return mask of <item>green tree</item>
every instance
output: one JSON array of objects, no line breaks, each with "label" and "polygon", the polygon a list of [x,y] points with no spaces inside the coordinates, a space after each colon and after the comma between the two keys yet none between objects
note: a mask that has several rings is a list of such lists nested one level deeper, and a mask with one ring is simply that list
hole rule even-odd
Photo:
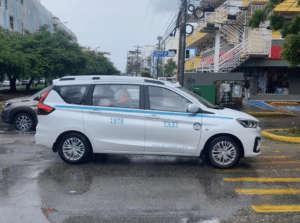
[{"label": "green tree", "polygon": [[23,51],[23,47],[22,43],[27,37],[20,34],[16,32],[10,32],[0,27],[0,72],[2,75],[6,74],[10,81],[10,91],[16,91],[16,85],[15,87],[16,80],[22,76],[28,68],[30,64],[28,55]]},{"label": "green tree", "polygon": [[41,77],[45,77],[46,80],[51,80],[60,77],[68,75],[72,75],[76,70],[85,68],[86,64],[86,58],[82,49],[74,40],[72,37],[65,32],[61,30],[53,34],[50,33],[47,26],[43,26],[35,33],[31,36],[30,41],[27,41],[24,47],[26,52],[32,55],[36,55],[31,62],[31,68],[30,72],[31,73],[27,72],[26,76],[30,78],[31,80],[27,87],[28,91],[31,83],[34,79],[38,79]]},{"label": "green tree", "polygon": [[113,63],[105,56],[110,54],[109,53],[103,52],[98,51],[97,48],[93,50],[91,48],[87,47],[83,49],[85,58],[87,62],[85,67],[76,71],[76,74],[85,75],[120,75],[120,71],[119,71],[115,68],[113,64]]},{"label": "green tree", "polygon": [[169,59],[165,65],[164,66],[164,73],[166,77],[173,77],[175,74],[177,67],[175,60],[174,62],[173,59]]},{"label": "green tree", "polygon": [[158,67],[159,73],[158,77],[171,77],[175,75],[175,70],[176,72],[177,67],[176,63],[172,60],[174,59],[169,59],[165,65],[163,65],[162,61],[159,61],[159,63]]},{"label": "green tree", "polygon": [[[300,29],[300,15],[295,15],[291,21],[285,21],[283,16],[272,12],[275,7],[285,0],[270,0],[264,9],[256,11],[253,15],[251,19],[249,20],[248,24],[252,28],[259,28],[260,24],[270,19],[270,28],[273,30],[281,30],[281,34],[283,38],[285,38],[283,46],[281,53],[282,58],[289,63],[290,67],[297,67],[300,63],[300,33],[299,35]],[[299,5],[300,0],[297,4]]]}]

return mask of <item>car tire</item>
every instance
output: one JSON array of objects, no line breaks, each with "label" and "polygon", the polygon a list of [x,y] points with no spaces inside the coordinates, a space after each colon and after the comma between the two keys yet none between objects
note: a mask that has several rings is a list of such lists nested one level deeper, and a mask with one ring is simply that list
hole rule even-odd
[{"label": "car tire", "polygon": [[16,116],[13,121],[14,128],[19,131],[28,131],[32,130],[35,126],[35,123],[32,116],[30,114],[26,113],[21,113],[17,115]]},{"label": "car tire", "polygon": [[229,137],[225,136],[221,136],[211,141],[209,145],[208,152],[209,159],[211,163],[214,167],[225,169],[234,167],[238,162],[240,158],[240,151],[235,141]]},{"label": "car tire", "polygon": [[58,152],[62,160],[63,160],[67,163],[74,164],[80,164],[88,162],[91,156],[92,150],[91,146],[88,140],[82,135],[78,133],[69,133],[64,136],[59,140],[58,145]]}]

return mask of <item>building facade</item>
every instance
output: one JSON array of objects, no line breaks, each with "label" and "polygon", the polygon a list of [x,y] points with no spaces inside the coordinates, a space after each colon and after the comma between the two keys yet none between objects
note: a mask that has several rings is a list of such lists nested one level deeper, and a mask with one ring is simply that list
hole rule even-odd
[{"label": "building facade", "polygon": [[[206,12],[203,19],[199,20],[194,33],[187,37],[187,48],[197,48],[197,56],[191,59],[186,61],[186,71],[191,71],[213,73],[224,73],[224,75],[229,75],[233,72],[242,72],[246,76],[250,78],[252,84],[251,88],[252,94],[262,93],[293,94],[300,94],[299,86],[300,82],[299,69],[289,69],[287,62],[281,60],[280,53],[284,40],[281,36],[279,31],[273,31],[269,30],[269,21],[262,23],[258,29],[251,29],[247,24],[254,12],[265,7],[269,0],[214,0],[215,8],[214,12]],[[272,13],[283,15],[286,20],[290,20],[300,12],[300,7],[292,0],[286,0],[274,9]]]},{"label": "building facade", "polygon": [[53,33],[58,30],[64,30],[70,35],[77,41],[76,35],[69,29],[56,17],[41,4],[40,0],[0,0],[0,26],[11,31],[15,31],[20,33],[24,33],[25,29],[26,30],[32,33],[38,30],[40,26],[49,25],[49,32]]}]

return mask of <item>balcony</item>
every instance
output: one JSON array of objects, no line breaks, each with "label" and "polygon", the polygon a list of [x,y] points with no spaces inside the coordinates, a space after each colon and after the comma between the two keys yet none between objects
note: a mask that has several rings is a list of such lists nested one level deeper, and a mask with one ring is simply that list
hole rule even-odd
[{"label": "balcony", "polygon": [[197,47],[197,46],[204,38],[205,37],[207,36],[207,33],[200,33],[196,28],[194,32],[194,33],[189,36],[186,41],[187,48],[192,48]]},{"label": "balcony", "polygon": [[269,2],[269,0],[243,0],[243,6],[247,6],[249,3],[253,3],[257,5],[260,4],[265,4]]}]

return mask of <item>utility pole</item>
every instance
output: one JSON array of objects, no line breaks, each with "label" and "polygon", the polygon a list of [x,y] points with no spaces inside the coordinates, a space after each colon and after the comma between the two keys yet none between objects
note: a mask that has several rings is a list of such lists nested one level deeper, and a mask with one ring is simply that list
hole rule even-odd
[{"label": "utility pole", "polygon": [[139,53],[139,48],[143,48],[139,46],[133,46],[137,48],[136,55],[136,60],[137,58],[136,65],[136,77],[137,75],[139,63],[138,59],[138,55],[140,52]]},{"label": "utility pole", "polygon": [[[157,57],[157,73],[156,77],[158,78],[159,72],[159,57]],[[158,51],[160,51],[160,42],[162,39],[162,37],[160,36],[158,36],[157,39],[159,42],[158,47]]]},{"label": "utility pole", "polygon": [[186,25],[187,19],[186,21],[187,15],[187,0],[181,0],[182,2],[181,8],[178,19],[180,31],[179,44],[178,64],[178,73],[177,78],[181,86],[183,86],[184,81],[185,61],[186,41]]}]

